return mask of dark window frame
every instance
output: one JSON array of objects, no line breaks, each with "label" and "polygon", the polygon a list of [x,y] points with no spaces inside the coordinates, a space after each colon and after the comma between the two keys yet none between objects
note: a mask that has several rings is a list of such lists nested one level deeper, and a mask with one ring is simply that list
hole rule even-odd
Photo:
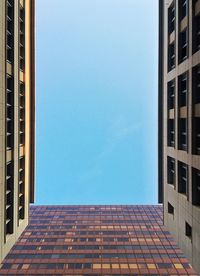
[{"label": "dark window frame", "polygon": [[175,79],[174,79],[168,82],[168,110],[173,109],[174,109],[175,105],[175,100],[176,88],[175,84],[176,85]]},{"label": "dark window frame", "polygon": [[176,170],[176,164],[175,159],[169,156],[167,156],[167,183],[172,185],[175,186]]},{"label": "dark window frame", "polygon": [[196,169],[197,168],[192,168],[192,204],[198,206],[200,206],[200,170]]},{"label": "dark window frame", "polygon": [[200,155],[200,117],[193,117],[192,122],[192,150],[193,154],[198,155]]},{"label": "dark window frame", "polygon": [[171,147],[175,147],[175,120],[173,119],[168,119],[168,124],[167,122],[168,126],[167,125],[168,129],[167,134],[168,140],[168,146]]},{"label": "dark window frame", "polygon": [[187,196],[188,194],[188,165],[180,161],[178,161],[178,192]]},{"label": "dark window frame", "polygon": [[180,150],[187,151],[188,149],[188,119],[186,118],[179,118],[178,121],[178,149]]},{"label": "dark window frame", "polygon": [[192,18],[193,16],[192,21],[192,50],[193,54],[198,51],[200,50],[200,12],[197,14],[195,14],[195,10],[196,2],[198,1],[193,0],[192,7],[193,11],[192,9]]},{"label": "dark window frame", "polygon": [[185,29],[179,32],[179,41],[178,45],[179,51],[178,50],[179,56],[179,64],[183,62],[188,58],[189,50],[189,38],[188,27],[185,28]]},{"label": "dark window frame", "polygon": [[185,234],[188,238],[192,239],[192,229],[191,225],[187,222],[185,220]]},{"label": "dark window frame", "polygon": [[168,214],[170,214],[174,216],[174,208],[172,204],[168,202]]},{"label": "dark window frame", "polygon": [[188,76],[188,72],[186,72],[178,76],[178,104],[179,108],[181,107],[189,105],[188,104],[188,81],[189,83]]}]

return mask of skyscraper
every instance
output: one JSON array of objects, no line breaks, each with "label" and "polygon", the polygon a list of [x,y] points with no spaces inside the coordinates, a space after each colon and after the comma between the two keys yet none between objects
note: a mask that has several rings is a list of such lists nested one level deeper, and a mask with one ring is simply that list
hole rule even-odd
[{"label": "skyscraper", "polygon": [[34,0],[2,0],[0,3],[0,260],[3,259],[27,225],[29,212],[29,202],[33,202],[34,196],[34,150],[35,144],[34,140],[35,122],[34,114],[35,96],[35,70],[34,57],[35,53],[34,46]]},{"label": "skyscraper", "polygon": [[164,223],[177,240],[179,245],[189,259],[196,270],[200,273],[200,0],[160,0],[159,14],[160,12],[159,49],[159,201],[164,203]]},{"label": "skyscraper", "polygon": [[101,275],[196,275],[174,240],[163,224],[162,215],[163,213],[162,206],[131,206],[121,205],[113,206],[102,205],[100,206],[32,206],[29,225],[6,258],[1,266],[0,275],[80,275],[92,275],[94,276]]}]

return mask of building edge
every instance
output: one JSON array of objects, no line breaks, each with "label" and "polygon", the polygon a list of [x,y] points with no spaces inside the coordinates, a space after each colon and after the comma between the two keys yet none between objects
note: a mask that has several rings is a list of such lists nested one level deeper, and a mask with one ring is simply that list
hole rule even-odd
[{"label": "building edge", "polygon": [[30,111],[31,121],[31,131],[30,135],[31,139],[30,146],[30,157],[31,155],[30,162],[30,196],[29,194],[30,199],[30,203],[34,203],[35,197],[35,0],[32,0],[30,8],[31,8],[31,27],[30,25],[31,33],[31,52],[30,50],[31,70],[32,74],[31,75],[31,94],[30,92],[31,98],[31,107]]},{"label": "building edge", "polygon": [[158,203],[163,203],[163,170],[162,163],[163,152],[162,148],[163,142],[163,113],[163,109],[162,105],[163,99],[162,95],[163,95],[163,43],[163,4],[164,4],[163,0],[159,0],[158,2],[159,8],[159,16],[158,37],[158,47],[159,51],[158,56]]}]

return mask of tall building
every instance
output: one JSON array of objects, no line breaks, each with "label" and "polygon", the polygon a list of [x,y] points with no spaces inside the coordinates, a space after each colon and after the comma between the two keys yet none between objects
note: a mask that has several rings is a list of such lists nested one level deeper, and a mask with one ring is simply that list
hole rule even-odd
[{"label": "tall building", "polygon": [[100,206],[31,206],[30,223],[2,264],[0,271],[0,275],[74,275],[81,276],[91,275],[95,276],[106,275],[116,275],[114,276],[126,275],[196,275],[174,240],[163,224],[163,213],[162,206],[137,206],[115,205],[107,206],[102,205]]},{"label": "tall building", "polygon": [[200,0],[159,0],[159,17],[160,24],[159,37],[159,139],[159,201],[164,203],[164,223],[177,240],[179,245],[191,262],[196,271],[200,274]]},{"label": "tall building", "polygon": [[35,144],[34,140],[35,124],[34,116],[35,96],[34,32],[34,0],[1,0],[0,3],[0,260],[3,259],[27,225],[29,212],[29,203],[34,201],[34,148]]}]

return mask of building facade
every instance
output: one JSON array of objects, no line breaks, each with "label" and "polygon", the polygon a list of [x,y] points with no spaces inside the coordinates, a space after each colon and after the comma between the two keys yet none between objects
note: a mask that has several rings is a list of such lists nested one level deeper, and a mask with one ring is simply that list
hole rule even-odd
[{"label": "building facade", "polygon": [[35,109],[35,92],[34,31],[34,0],[1,0],[0,3],[0,260],[2,260],[9,251],[27,225],[29,212],[29,203],[34,201],[34,155]]},{"label": "building facade", "polygon": [[117,276],[124,275],[196,275],[194,271],[172,237],[163,224],[163,211],[162,206],[126,206],[103,205],[99,206],[31,206],[30,223],[1,265],[0,275],[81,275],[113,275]]},{"label": "building facade", "polygon": [[200,274],[200,0],[159,0],[159,17],[160,24],[159,35],[159,202],[164,204],[164,222],[168,229],[176,238],[179,245],[191,262],[196,271]]}]

